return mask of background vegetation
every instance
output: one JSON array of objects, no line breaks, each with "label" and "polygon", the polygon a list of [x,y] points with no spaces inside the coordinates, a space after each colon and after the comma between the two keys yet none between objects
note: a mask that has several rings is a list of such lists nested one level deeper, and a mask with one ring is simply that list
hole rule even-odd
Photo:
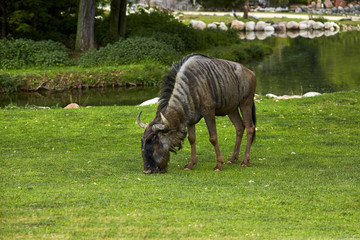
[{"label": "background vegetation", "polygon": [[[37,239],[41,238],[82,239],[138,239],[142,238],[157,239],[161,238],[170,239],[329,239],[359,238],[360,178],[359,151],[358,147],[360,116],[359,92],[341,92],[310,98],[276,101],[260,97],[256,101],[258,121],[257,139],[252,148],[250,168],[241,168],[239,161],[234,164],[225,164],[223,172],[212,172],[217,160],[209,140],[205,123],[201,121],[197,126],[197,142],[198,164],[192,171],[184,171],[183,167],[190,159],[190,145],[186,140],[183,149],[171,157],[168,174],[143,175],[140,142],[143,130],[134,123],[138,112],[143,110],[143,122],[150,122],[154,116],[156,106],[141,107],[96,107],[67,110],[8,107],[0,110],[1,127],[0,132],[0,190],[2,194],[0,201],[1,237],[5,239]],[[228,118],[218,117],[217,122],[220,148],[225,158],[231,156],[235,139],[235,130]]]},{"label": "background vegetation", "polygon": [[[239,39],[236,32],[231,30],[227,31],[216,29],[196,30],[174,18],[168,11],[156,9],[150,12],[142,10],[127,17],[127,38],[113,42],[107,35],[105,20],[101,29],[102,35],[97,35],[100,43],[104,45],[81,54],[73,52],[60,43],[50,40],[35,41],[30,39],[0,39],[0,54],[7,57],[0,59],[0,86],[3,92],[15,91],[19,89],[28,90],[46,89],[51,90],[61,90],[69,88],[108,86],[123,86],[127,84],[154,85],[158,84],[161,79],[159,72],[163,72],[173,63],[189,53],[198,52],[214,57],[219,57],[230,60],[243,62],[256,58],[260,58],[269,53],[270,49],[263,46],[244,42]],[[116,70],[111,74],[107,74],[109,70],[121,66],[121,70]],[[105,71],[97,71],[101,66]],[[133,76],[126,73],[133,72]],[[85,77],[83,73],[89,73]]]}]

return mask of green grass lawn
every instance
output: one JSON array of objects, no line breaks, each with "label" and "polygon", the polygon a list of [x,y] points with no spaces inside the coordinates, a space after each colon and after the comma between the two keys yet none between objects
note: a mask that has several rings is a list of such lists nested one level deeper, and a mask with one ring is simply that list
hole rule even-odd
[{"label": "green grass lawn", "polygon": [[[222,173],[211,171],[216,164],[215,152],[208,140],[208,135],[204,120],[197,125],[197,142],[198,164],[193,171],[184,171],[183,167],[190,158],[190,147],[187,141],[177,155],[172,155],[167,174],[148,175],[142,174],[142,162],[140,150],[140,141],[143,131],[135,122],[139,111],[143,111],[142,122],[150,122],[155,114],[156,106],[140,107],[95,107],[75,109],[0,109],[0,239],[331,239],[360,238],[360,152],[359,148],[360,132],[360,91],[326,94],[311,98],[276,101],[261,97],[257,99],[257,138],[252,149],[250,167],[240,168],[240,162],[224,165]],[[235,131],[228,118],[220,116],[217,120],[220,148],[224,157],[231,157],[235,139]]]}]

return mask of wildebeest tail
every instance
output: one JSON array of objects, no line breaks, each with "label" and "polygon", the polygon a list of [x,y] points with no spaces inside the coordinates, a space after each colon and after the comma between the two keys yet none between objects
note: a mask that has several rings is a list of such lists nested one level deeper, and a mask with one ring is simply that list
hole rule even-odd
[{"label": "wildebeest tail", "polygon": [[252,143],[253,143],[256,137],[256,111],[255,104],[253,101],[252,110],[252,117],[253,123],[255,127],[254,133],[253,134]]}]

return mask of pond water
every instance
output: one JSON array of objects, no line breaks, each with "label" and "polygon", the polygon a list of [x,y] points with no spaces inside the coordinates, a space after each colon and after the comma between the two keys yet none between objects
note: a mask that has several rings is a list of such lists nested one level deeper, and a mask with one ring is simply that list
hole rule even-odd
[{"label": "pond water", "polygon": [[[360,90],[360,32],[356,31],[352,31],[327,37],[325,36],[311,39],[302,37],[292,38],[270,37],[263,40],[252,40],[264,42],[272,47],[273,53],[260,61],[255,61],[245,65],[256,72],[257,80],[257,94],[263,94],[272,93],[276,95],[302,94],[312,91],[323,93],[347,90]],[[115,89],[111,88],[103,89],[77,90],[53,93],[48,92],[26,93],[21,93],[9,95],[0,94],[0,107],[6,106],[12,103],[17,105],[58,106],[62,107],[71,102],[76,102],[83,106],[114,105],[136,105],[146,100],[156,97],[160,88],[140,88],[127,88]]]}]

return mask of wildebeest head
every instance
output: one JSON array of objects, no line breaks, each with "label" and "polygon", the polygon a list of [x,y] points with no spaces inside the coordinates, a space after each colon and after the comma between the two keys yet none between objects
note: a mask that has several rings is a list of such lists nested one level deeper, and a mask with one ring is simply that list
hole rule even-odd
[{"label": "wildebeest head", "polygon": [[160,112],[160,120],[157,124],[155,119],[151,124],[145,124],[140,121],[141,111],[137,118],[137,122],[139,126],[145,129],[145,131],[141,141],[142,156],[144,165],[144,173],[164,173],[167,171],[167,167],[170,157],[170,153],[171,149],[170,142],[171,131],[168,131],[168,122],[164,116]]}]

